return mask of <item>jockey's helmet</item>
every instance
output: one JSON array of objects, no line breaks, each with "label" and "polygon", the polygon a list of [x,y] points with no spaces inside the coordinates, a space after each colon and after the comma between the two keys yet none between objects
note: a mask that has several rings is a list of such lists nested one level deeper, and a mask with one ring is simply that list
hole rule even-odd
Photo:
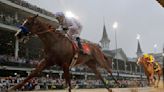
[{"label": "jockey's helmet", "polygon": [[65,16],[63,12],[56,12],[55,15],[55,17],[64,17]]},{"label": "jockey's helmet", "polygon": [[149,55],[149,60],[150,62],[154,62],[154,58],[153,55]]},{"label": "jockey's helmet", "polygon": [[148,54],[144,54],[143,56],[145,59],[149,57],[149,55]]},{"label": "jockey's helmet", "polygon": [[62,23],[65,17],[64,13],[62,12],[58,12],[55,14],[55,18],[60,22],[58,23]]}]

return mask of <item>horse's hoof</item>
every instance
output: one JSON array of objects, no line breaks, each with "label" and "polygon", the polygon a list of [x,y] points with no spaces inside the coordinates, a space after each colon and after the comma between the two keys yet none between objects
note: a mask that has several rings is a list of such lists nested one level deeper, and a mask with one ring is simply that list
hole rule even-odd
[{"label": "horse's hoof", "polygon": [[7,91],[6,89],[6,92],[11,92],[15,91],[11,88],[10,87]]},{"label": "horse's hoof", "polygon": [[138,92],[138,90],[136,89],[131,89],[131,92]]},{"label": "horse's hoof", "polygon": [[9,90],[5,90],[4,92],[11,92]]},{"label": "horse's hoof", "polygon": [[108,92],[113,92],[112,89],[108,89]]},{"label": "horse's hoof", "polygon": [[158,86],[154,86],[154,88],[158,88]]}]

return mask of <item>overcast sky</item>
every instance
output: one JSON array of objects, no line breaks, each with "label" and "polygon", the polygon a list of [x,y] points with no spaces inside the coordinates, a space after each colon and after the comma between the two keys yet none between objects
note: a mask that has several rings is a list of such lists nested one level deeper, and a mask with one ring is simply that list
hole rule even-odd
[{"label": "overcast sky", "polygon": [[[141,47],[144,53],[158,52],[162,52],[162,48],[164,43],[164,8],[161,7],[156,1],[157,0],[25,0],[32,4],[45,9],[49,11],[54,13],[56,12],[63,11],[64,12],[69,10],[73,12],[75,15],[79,16],[79,19],[83,26],[83,31],[82,29],[81,37],[94,42],[98,43],[102,37],[103,27],[104,22],[103,21],[103,16],[104,18],[106,27],[109,39],[111,40],[110,45],[110,50],[115,49],[115,46],[114,31],[112,27],[113,23],[116,21],[118,22],[117,37],[118,48],[122,48],[129,58],[130,57],[136,57],[137,43],[136,37],[138,33],[139,34],[141,35],[140,41],[141,45]],[[157,44],[157,49],[155,52],[154,48],[154,44]]]}]

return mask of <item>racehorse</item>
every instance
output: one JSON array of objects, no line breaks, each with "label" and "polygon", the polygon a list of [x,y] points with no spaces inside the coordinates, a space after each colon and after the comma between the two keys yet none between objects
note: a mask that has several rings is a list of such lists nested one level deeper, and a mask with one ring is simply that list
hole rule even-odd
[{"label": "racehorse", "polygon": [[[61,67],[64,72],[64,77],[66,81],[66,85],[68,86],[68,91],[71,92],[71,82],[69,68],[71,64],[72,60],[77,52],[72,44],[72,41],[69,40],[68,37],[61,33],[62,32],[57,31],[55,27],[50,26],[50,24],[44,22],[38,19],[38,15],[35,16],[27,18],[20,27],[16,34],[15,35],[17,39],[21,40],[25,38],[30,37],[33,35],[37,35],[42,42],[43,42],[44,52],[44,56],[43,58],[37,66],[31,73],[31,74],[26,77],[26,79],[14,86],[8,89],[10,90],[7,91],[15,90],[21,88],[25,83],[31,79],[36,76],[44,70],[44,69],[54,65],[57,65]],[[119,84],[112,74],[111,63],[112,62],[111,59],[107,58],[101,50],[100,47],[95,44],[90,42],[89,44],[90,52],[92,52],[88,55],[84,54],[78,52],[78,57],[76,57],[77,61],[75,62],[74,66],[83,64],[87,66],[94,72],[98,79],[102,80],[103,84],[104,84],[106,89],[110,92],[112,92],[112,91],[106,83],[104,79],[102,77],[100,73],[97,69],[97,65],[107,70],[108,74],[109,72],[111,76],[117,84]]]},{"label": "racehorse", "polygon": [[[155,71],[154,64],[150,64],[150,62],[145,61],[144,57],[142,56],[140,56],[137,61],[138,66],[139,64],[143,66],[144,71],[147,77],[148,83],[149,87],[150,86],[154,85],[154,87],[158,87],[161,75],[162,75],[162,70],[160,65],[157,61],[153,61],[158,64],[158,70]],[[155,86],[156,81],[156,77],[153,75],[157,75],[158,77],[157,83]]]}]

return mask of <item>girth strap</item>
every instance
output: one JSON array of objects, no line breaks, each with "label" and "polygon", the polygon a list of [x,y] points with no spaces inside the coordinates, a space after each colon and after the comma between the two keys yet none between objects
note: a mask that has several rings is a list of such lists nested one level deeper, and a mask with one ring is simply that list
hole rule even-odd
[{"label": "girth strap", "polygon": [[76,63],[78,58],[78,52],[76,53],[75,54],[73,58],[69,67],[70,70]]}]

